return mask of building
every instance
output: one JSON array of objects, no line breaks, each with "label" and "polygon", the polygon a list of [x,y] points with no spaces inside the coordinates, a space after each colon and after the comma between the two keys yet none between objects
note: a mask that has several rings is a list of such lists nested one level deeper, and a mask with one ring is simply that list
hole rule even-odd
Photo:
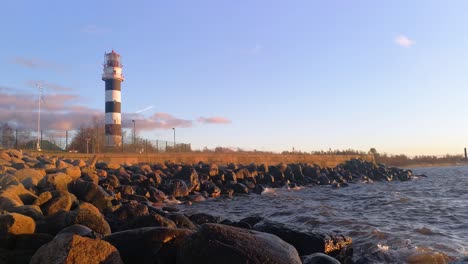
[{"label": "building", "polygon": [[113,50],[109,53],[105,53],[104,60],[102,79],[105,83],[105,146],[108,148],[116,148],[122,145],[121,109],[121,83],[125,80],[122,71],[121,56]]}]

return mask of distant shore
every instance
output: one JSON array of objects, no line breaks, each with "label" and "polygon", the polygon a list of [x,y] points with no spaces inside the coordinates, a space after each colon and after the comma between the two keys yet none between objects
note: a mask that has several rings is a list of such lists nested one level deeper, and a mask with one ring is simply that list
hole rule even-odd
[{"label": "distant shore", "polygon": [[[441,167],[460,166],[468,166],[468,162],[446,162],[444,163],[421,163],[404,165],[400,166],[395,166],[397,167],[409,169],[419,168],[436,167]],[[393,166],[395,165],[391,165],[389,166]]]}]

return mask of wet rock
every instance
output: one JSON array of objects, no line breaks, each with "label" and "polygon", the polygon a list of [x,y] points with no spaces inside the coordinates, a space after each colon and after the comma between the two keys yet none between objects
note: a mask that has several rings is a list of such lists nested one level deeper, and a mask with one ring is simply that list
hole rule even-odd
[{"label": "wet rock", "polygon": [[214,216],[204,213],[196,213],[198,214],[194,214],[189,217],[190,221],[198,225],[201,225],[207,223],[217,223],[220,221],[220,217],[216,216]]},{"label": "wet rock", "polygon": [[180,179],[184,181],[188,189],[188,192],[195,191],[199,191],[200,189],[200,183],[198,175],[195,169],[191,166],[183,166],[182,169],[173,176],[176,179]]},{"label": "wet rock", "polygon": [[35,232],[36,224],[34,220],[30,217],[21,214],[15,213],[6,213],[0,215],[0,237],[9,234],[31,234]]},{"label": "wet rock", "polygon": [[332,257],[322,253],[315,253],[313,254],[301,257],[302,261],[303,264],[341,264],[338,260]]},{"label": "wet rock", "polygon": [[244,184],[240,183],[235,183],[235,184],[230,186],[234,191],[236,193],[243,194],[247,194],[249,193],[249,189]]},{"label": "wet rock", "polygon": [[167,195],[176,197],[183,197],[188,195],[189,194],[189,190],[185,182],[185,181],[178,179],[172,179],[166,188],[163,188],[163,190]]},{"label": "wet rock", "polygon": [[50,242],[42,246],[33,256],[30,263],[33,264],[48,263],[52,264],[75,263],[99,263],[116,264],[123,263],[119,253],[116,248],[106,241],[93,239],[72,234],[62,234],[57,236]]},{"label": "wet rock", "polygon": [[189,235],[193,234],[193,230],[162,227],[147,227],[114,233],[104,238],[105,241],[107,241],[116,247],[120,253],[124,262],[127,263],[176,263],[176,255],[179,247]]},{"label": "wet rock", "polygon": [[183,214],[179,213],[171,213],[167,215],[167,218],[171,220],[175,223],[177,228],[184,228],[193,230],[197,228],[195,224],[187,217]]},{"label": "wet rock", "polygon": [[289,264],[302,263],[295,248],[273,235],[245,229],[218,224],[206,224],[200,227],[198,232],[187,238],[180,248],[177,254],[177,263],[203,263],[207,264],[214,263],[287,263]]},{"label": "wet rock", "polygon": [[189,201],[194,202],[202,202],[206,200],[203,196],[204,195],[198,194],[194,194],[192,195],[188,195],[187,197]]},{"label": "wet rock", "polygon": [[176,224],[171,220],[164,217],[160,215],[155,213],[150,213],[152,214],[137,217],[129,224],[127,229],[132,229],[144,227],[163,227],[176,228]]},{"label": "wet rock", "polygon": [[352,239],[344,236],[332,234],[319,234],[305,231],[303,232],[295,230],[283,224],[264,220],[253,226],[253,229],[259,231],[276,235],[296,248],[300,255],[306,255],[314,253],[323,253],[341,258],[341,259],[352,258],[352,251],[349,250],[352,244]]}]

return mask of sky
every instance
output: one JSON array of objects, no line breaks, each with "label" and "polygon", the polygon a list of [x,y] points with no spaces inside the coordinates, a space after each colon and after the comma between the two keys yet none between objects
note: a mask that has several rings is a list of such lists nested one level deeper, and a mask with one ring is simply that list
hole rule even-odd
[{"label": "sky", "polygon": [[461,154],[468,143],[468,28],[468,1],[433,1],[429,0],[399,1],[275,0],[121,1],[28,1],[18,0],[1,2],[0,31],[0,123],[7,122],[16,129],[36,129],[38,97],[37,82],[43,86],[41,126],[44,130],[73,130],[91,122],[93,116],[104,116],[105,89],[101,78],[104,53],[113,50],[121,54],[125,79],[122,85],[122,122],[124,129],[130,129],[134,118],[137,134],[145,138],[173,141],[174,126],[178,142],[191,143],[194,149],[225,147],[270,151],[296,150],[307,151],[350,148],[366,151],[373,147],[382,153],[416,155]]}]

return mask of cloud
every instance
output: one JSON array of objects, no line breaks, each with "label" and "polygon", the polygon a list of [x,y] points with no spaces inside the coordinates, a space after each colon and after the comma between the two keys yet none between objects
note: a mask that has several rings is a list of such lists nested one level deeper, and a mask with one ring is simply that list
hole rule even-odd
[{"label": "cloud", "polygon": [[30,58],[16,57],[11,60],[11,63],[32,69],[47,69],[62,72],[65,70],[65,67],[48,61],[36,58]]},{"label": "cloud", "polygon": [[231,122],[232,121],[228,119],[223,117],[216,116],[214,117],[199,117],[197,121],[204,124],[230,124]]},{"label": "cloud", "polygon": [[408,48],[412,46],[415,42],[406,36],[402,35],[399,35],[394,38],[394,42],[398,45],[402,47]]},{"label": "cloud", "polygon": [[86,34],[95,36],[98,35],[103,35],[111,31],[107,28],[102,27],[92,24],[89,25],[87,25],[82,28],[81,27],[81,32]]},{"label": "cloud", "polygon": [[27,83],[26,84],[31,87],[36,88],[37,84],[39,84],[43,87],[50,89],[52,91],[63,92],[70,91],[74,90],[72,88],[63,86],[61,85],[50,83],[42,81],[34,80],[29,80],[25,82]]},{"label": "cloud", "polygon": [[152,109],[153,108],[155,107],[153,106],[147,106],[147,107],[140,109],[134,112],[138,114],[141,113],[145,112]]},{"label": "cloud", "polygon": [[133,122],[130,120],[135,120],[135,124],[138,130],[143,130],[166,129],[170,129],[174,127],[181,127],[183,128],[192,127],[194,121],[178,118],[172,115],[167,113],[156,113],[151,116],[146,118],[139,114],[135,113],[131,114],[125,113],[122,119],[122,126],[127,128],[133,126]]}]

